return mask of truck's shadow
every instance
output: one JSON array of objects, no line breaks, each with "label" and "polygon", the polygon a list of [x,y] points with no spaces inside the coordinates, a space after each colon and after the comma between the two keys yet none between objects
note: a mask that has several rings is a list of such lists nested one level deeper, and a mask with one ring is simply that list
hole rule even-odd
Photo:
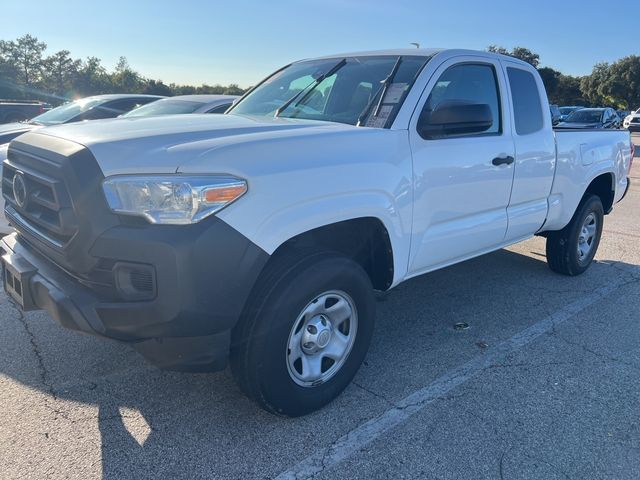
[{"label": "truck's shadow", "polygon": [[[265,467],[276,464],[283,468],[299,459],[283,452],[304,452],[304,448],[292,449],[293,444],[318,441],[322,443],[323,434],[332,439],[341,429],[334,413],[337,407],[342,417],[350,417],[357,424],[385,406],[383,401],[360,388],[352,386],[330,407],[302,419],[281,419],[265,413],[243,397],[233,383],[228,372],[208,375],[194,375],[160,372],[146,365],[126,347],[79,336],[62,330],[46,318],[40,319],[32,314],[22,321],[31,341],[37,357],[29,366],[4,357],[0,358],[0,373],[47,394],[52,405],[52,414],[81,428],[94,420],[68,406],[73,402],[97,406],[101,447],[103,479],[141,478],[252,477],[273,475]],[[459,364],[480,351],[475,346],[476,338],[507,338],[589,291],[624,275],[640,276],[640,266],[618,263],[598,262],[582,277],[568,278],[551,273],[540,255],[526,256],[504,250],[406,282],[379,302],[377,330],[367,361],[356,381],[390,402],[434,380],[445,369]],[[452,325],[460,320],[473,326],[465,338],[453,330]],[[33,365],[43,370],[34,374]],[[84,478],[87,472],[73,472]]]}]

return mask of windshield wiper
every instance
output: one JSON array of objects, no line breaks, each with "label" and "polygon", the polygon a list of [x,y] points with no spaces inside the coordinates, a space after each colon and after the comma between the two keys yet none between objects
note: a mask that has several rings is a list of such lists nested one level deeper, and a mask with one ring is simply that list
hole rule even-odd
[{"label": "windshield wiper", "polygon": [[359,116],[356,126],[361,126],[363,121],[367,116],[375,100],[379,95],[379,100],[373,115],[374,117],[378,115],[385,95],[397,72],[402,61],[402,57],[399,56],[387,77],[381,81],[381,85],[375,94],[367,104]]},{"label": "windshield wiper", "polygon": [[347,63],[347,58],[344,58],[339,62],[327,72],[319,76],[317,79],[302,90],[293,96],[288,100],[280,107],[276,111],[274,116],[277,117],[284,111],[302,94],[306,92],[304,96],[296,103],[296,106],[309,96],[308,95],[325,79],[329,77],[334,74]]}]

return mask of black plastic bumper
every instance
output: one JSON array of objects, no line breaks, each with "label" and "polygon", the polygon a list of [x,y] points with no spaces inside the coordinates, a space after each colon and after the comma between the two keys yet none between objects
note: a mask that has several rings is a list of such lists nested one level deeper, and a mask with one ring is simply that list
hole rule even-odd
[{"label": "black plastic bumper", "polygon": [[210,371],[224,368],[228,357],[231,330],[240,318],[251,289],[268,258],[267,254],[225,223],[215,218],[197,225],[172,227],[149,226],[145,227],[117,226],[103,233],[90,250],[90,254],[113,266],[127,261],[150,266],[155,274],[154,298],[143,301],[126,301],[75,276],[53,263],[18,234],[12,234],[0,240],[7,292],[26,310],[44,309],[62,326],[89,334],[129,343],[152,363],[168,370]]}]

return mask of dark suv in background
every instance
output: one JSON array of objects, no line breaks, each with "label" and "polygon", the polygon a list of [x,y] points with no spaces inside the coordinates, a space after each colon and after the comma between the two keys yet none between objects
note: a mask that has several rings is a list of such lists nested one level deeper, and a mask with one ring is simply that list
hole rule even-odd
[{"label": "dark suv in background", "polygon": [[585,128],[608,129],[616,129],[621,127],[621,121],[616,112],[613,108],[583,108],[575,111],[566,117],[567,118],[556,126],[559,128]]}]

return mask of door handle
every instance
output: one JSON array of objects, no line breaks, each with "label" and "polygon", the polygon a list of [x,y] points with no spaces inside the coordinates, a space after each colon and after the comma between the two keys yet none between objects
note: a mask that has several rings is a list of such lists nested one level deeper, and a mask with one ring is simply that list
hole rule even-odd
[{"label": "door handle", "polygon": [[511,156],[506,156],[504,157],[497,157],[492,160],[492,164],[496,166],[499,166],[504,164],[509,165],[513,163],[515,159]]}]

